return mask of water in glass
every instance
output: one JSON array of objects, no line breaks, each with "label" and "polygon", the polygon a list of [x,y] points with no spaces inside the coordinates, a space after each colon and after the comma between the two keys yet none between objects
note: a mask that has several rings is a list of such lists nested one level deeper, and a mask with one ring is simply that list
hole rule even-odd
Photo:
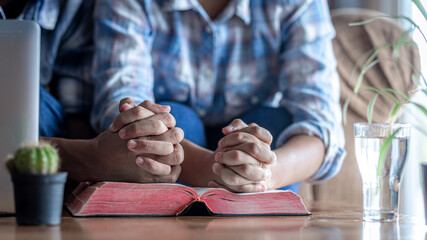
[{"label": "water in glass", "polygon": [[406,160],[409,137],[400,137],[392,139],[390,147],[388,150],[383,163],[378,171],[381,146],[384,143],[385,137],[370,137],[355,136],[355,150],[357,162],[363,185],[363,219],[366,221],[392,221],[396,219],[398,212],[398,199],[401,179]]}]

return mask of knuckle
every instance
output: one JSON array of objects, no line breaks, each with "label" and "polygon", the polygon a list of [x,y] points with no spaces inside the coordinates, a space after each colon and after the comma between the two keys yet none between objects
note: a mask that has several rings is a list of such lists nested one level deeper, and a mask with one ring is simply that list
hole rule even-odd
[{"label": "knuckle", "polygon": [[141,140],[139,146],[140,149],[145,152],[150,153],[154,148],[154,144],[151,142],[145,140]]},{"label": "knuckle", "polygon": [[140,128],[138,124],[134,123],[129,125],[124,129],[126,129],[126,133],[127,137],[129,134],[129,136],[134,135],[134,134],[139,132],[139,128]]},{"label": "knuckle", "polygon": [[241,166],[241,170],[244,175],[249,175],[249,174],[251,171],[251,169],[249,165],[245,164]]},{"label": "knuckle", "polygon": [[239,185],[239,179],[237,175],[235,174],[233,174],[230,178],[230,184],[233,185]]},{"label": "knuckle", "polygon": [[182,129],[176,127],[171,130],[171,140],[172,142],[176,142],[177,143],[182,141],[184,137],[184,133]]},{"label": "knuckle", "polygon": [[146,158],[145,157],[144,165],[143,165],[146,170],[151,173],[154,174],[156,173],[156,169],[153,163],[153,162]]},{"label": "knuckle", "polygon": [[235,149],[232,153],[232,160],[239,160],[242,156],[241,152],[236,150]]},{"label": "knuckle", "polygon": [[243,142],[245,138],[245,135],[241,132],[237,132],[235,136],[236,136],[238,142]]},{"label": "knuckle", "polygon": [[137,106],[133,108],[133,111],[135,115],[139,118],[140,118],[144,117],[144,113],[145,109],[144,108],[140,106]]},{"label": "knuckle", "polygon": [[169,113],[159,113],[162,115],[162,119],[163,119],[165,125],[172,127],[175,126],[176,122],[176,121],[173,115]]},{"label": "knuckle", "polygon": [[153,170],[154,174],[160,176],[165,176],[163,177],[168,178],[168,177],[171,172],[171,167],[166,165],[162,166],[158,164],[153,164]]},{"label": "knuckle", "polygon": [[149,109],[150,105],[151,105],[151,101],[147,100],[144,101],[138,105],[144,108]]},{"label": "knuckle", "polygon": [[254,129],[253,130],[254,135],[259,136],[262,134],[263,130],[261,127],[257,126],[254,126],[250,128]]},{"label": "knuckle", "polygon": [[155,133],[159,134],[163,133],[164,129],[164,125],[163,122],[162,122],[159,120],[152,120],[152,125]]},{"label": "knuckle", "polygon": [[248,144],[249,150],[250,151],[253,153],[257,153],[259,151],[259,147],[258,144],[257,144],[253,142],[252,142]]}]

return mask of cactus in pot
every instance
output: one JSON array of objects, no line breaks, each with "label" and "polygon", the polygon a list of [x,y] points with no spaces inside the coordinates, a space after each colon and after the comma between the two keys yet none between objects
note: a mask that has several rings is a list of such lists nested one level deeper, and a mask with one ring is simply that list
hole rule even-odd
[{"label": "cactus in pot", "polygon": [[58,172],[59,164],[59,157],[57,151],[53,146],[46,142],[42,142],[38,144],[25,145],[16,150],[14,155],[8,156],[6,166],[11,174],[14,187],[14,191],[16,218],[18,224],[25,225],[55,225],[60,223],[62,210],[64,186],[67,176],[66,172]]},{"label": "cactus in pot", "polygon": [[53,174],[57,173],[59,166],[59,159],[57,151],[53,146],[45,142],[43,142],[38,145],[32,145],[24,146],[20,148],[16,151],[14,156],[9,156],[6,164],[9,172],[14,173],[20,173],[43,174]]}]

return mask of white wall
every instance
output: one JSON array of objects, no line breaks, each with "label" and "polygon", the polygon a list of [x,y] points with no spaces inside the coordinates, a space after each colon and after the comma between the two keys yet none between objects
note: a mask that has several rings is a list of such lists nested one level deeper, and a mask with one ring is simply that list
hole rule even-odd
[{"label": "white wall", "polygon": [[[401,213],[422,217],[424,216],[424,208],[422,186],[423,186],[422,182],[420,166],[420,162],[427,162],[427,136],[423,134],[415,129],[413,129],[411,139],[410,149],[406,172],[402,183],[401,208]],[[418,31],[413,36],[414,40],[417,42],[421,56],[421,68],[423,73],[427,78],[427,43]],[[423,126],[426,131],[427,129],[427,117],[423,115],[412,107],[405,112],[405,119],[414,124],[419,126]],[[418,11],[415,6],[413,6],[412,17],[420,26],[425,35],[427,33],[427,23],[423,16]],[[424,94],[418,94],[414,96],[412,100],[416,102],[421,103],[427,108],[427,96]],[[427,7],[427,5],[424,1],[424,7]]]}]

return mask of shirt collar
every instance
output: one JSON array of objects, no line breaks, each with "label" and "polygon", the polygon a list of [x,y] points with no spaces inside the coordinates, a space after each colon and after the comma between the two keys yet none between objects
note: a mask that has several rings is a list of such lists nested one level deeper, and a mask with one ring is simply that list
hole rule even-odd
[{"label": "shirt collar", "polygon": [[42,0],[38,0],[36,1],[32,1],[28,4],[19,18],[24,19],[32,20],[36,22],[43,28],[49,30],[53,30],[55,27],[58,20],[59,13],[60,9],[60,2],[57,0],[50,1]]},{"label": "shirt collar", "polygon": [[[197,3],[193,2],[198,0],[164,0],[159,4],[161,5],[163,10],[168,11],[183,11],[187,10],[194,9]],[[232,4],[234,4],[235,15],[239,17],[243,20],[246,25],[250,24],[251,20],[250,5],[250,0],[232,0]]]},{"label": "shirt collar", "polygon": [[246,25],[249,25],[251,21],[250,2],[250,0],[236,0],[235,7],[235,14],[243,20]]},{"label": "shirt collar", "polygon": [[162,0],[159,4],[164,11],[182,11],[189,10],[194,8],[194,4],[193,4],[192,0]]}]

